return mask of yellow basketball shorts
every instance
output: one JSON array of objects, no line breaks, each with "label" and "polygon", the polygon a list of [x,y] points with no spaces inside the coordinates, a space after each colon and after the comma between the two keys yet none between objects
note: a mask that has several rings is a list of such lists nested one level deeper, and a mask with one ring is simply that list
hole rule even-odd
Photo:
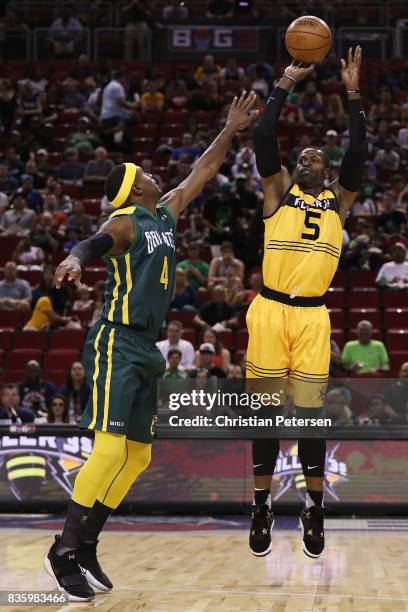
[{"label": "yellow basketball shorts", "polygon": [[323,405],[330,365],[330,321],[328,312],[325,306],[309,307],[288,305],[258,295],[250,305],[246,317],[249,334],[249,340],[246,359],[246,378],[251,379],[280,379],[275,382],[280,391],[284,385],[284,393],[292,396],[295,406],[309,408],[319,408]]}]

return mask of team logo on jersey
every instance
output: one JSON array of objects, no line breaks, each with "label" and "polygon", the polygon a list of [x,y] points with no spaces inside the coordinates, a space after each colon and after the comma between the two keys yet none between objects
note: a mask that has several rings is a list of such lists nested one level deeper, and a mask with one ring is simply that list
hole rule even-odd
[{"label": "team logo on jersey", "polygon": [[148,250],[148,254],[152,254],[155,250],[155,249],[164,244],[170,248],[175,249],[174,235],[172,231],[162,232],[155,230],[147,231],[146,230],[145,234]]},{"label": "team logo on jersey", "polygon": [[[279,488],[273,499],[277,500],[283,496],[288,490],[294,490],[303,502],[306,491],[306,484],[298,454],[298,444],[294,443],[287,451],[280,450],[273,479],[279,483]],[[340,445],[339,443],[326,453],[326,465],[324,477],[324,491],[329,494],[331,498],[338,501],[339,498],[334,489],[335,486],[348,480],[347,467],[345,462],[336,459],[335,454]],[[310,466],[311,469],[316,466]]]}]

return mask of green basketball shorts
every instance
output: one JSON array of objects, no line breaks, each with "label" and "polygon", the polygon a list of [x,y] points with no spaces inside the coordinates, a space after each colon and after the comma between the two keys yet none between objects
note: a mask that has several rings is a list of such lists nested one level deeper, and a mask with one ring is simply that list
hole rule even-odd
[{"label": "green basketball shorts", "polygon": [[91,391],[88,402],[80,422],[80,427],[125,435],[128,439],[143,443],[151,443],[154,437],[157,418],[157,380],[162,377],[165,370],[165,360],[153,340],[144,338],[128,327],[100,320],[90,330],[87,336],[83,352],[83,361]]}]

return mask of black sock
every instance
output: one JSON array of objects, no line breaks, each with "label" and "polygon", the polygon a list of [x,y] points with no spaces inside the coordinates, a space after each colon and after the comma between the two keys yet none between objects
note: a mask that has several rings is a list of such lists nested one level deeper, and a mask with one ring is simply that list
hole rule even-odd
[{"label": "black sock", "polygon": [[[322,507],[323,503],[323,491],[321,491],[311,490],[307,489],[307,494],[314,505],[318,507]],[[306,500],[306,506],[309,507],[308,504]]]},{"label": "black sock", "polygon": [[59,555],[63,555],[66,551],[74,550],[78,548],[80,530],[86,519],[91,509],[90,508],[77,503],[71,499],[69,503],[66,519],[59,543],[56,548],[56,553]]},{"label": "black sock", "polygon": [[107,520],[114,510],[111,508],[96,500],[93,507],[87,517],[80,530],[80,541],[89,544],[93,544],[97,542],[98,537],[104,526]]},{"label": "black sock", "polygon": [[263,505],[267,504],[269,495],[270,495],[270,489],[255,489],[254,492],[254,505]]}]

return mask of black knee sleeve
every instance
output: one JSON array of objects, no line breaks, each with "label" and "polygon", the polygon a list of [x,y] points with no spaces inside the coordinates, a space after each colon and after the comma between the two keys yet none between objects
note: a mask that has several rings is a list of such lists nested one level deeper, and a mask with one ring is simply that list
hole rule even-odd
[{"label": "black knee sleeve", "polygon": [[323,477],[325,469],[326,444],[326,440],[318,438],[307,438],[298,440],[298,456],[301,463],[304,476],[317,477]]},{"label": "black knee sleeve", "polygon": [[261,439],[252,440],[253,472],[255,476],[273,475],[279,451],[279,439]]}]

